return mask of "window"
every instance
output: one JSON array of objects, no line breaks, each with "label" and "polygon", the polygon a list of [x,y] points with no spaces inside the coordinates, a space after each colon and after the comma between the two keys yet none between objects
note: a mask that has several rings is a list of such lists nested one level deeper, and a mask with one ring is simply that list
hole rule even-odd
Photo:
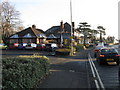
[{"label": "window", "polygon": [[19,38],[17,34],[14,35],[9,38]]},{"label": "window", "polygon": [[31,38],[33,36],[29,33],[23,36],[23,37],[27,38]]}]

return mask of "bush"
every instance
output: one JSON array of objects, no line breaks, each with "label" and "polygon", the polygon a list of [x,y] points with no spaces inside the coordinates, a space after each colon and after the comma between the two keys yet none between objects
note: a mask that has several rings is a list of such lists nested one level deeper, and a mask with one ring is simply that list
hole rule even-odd
[{"label": "bush", "polygon": [[[63,48],[61,48],[56,50],[56,55],[65,55],[63,56],[67,55],[70,55],[71,50],[71,46],[67,46]],[[76,47],[72,47],[73,49],[73,53],[76,53]]]},{"label": "bush", "polygon": [[39,80],[49,72],[49,67],[48,58],[44,57],[39,57],[41,58],[35,57],[31,58],[33,57],[24,58],[26,57],[15,57],[13,58],[5,58],[2,60],[3,64],[2,62],[3,67],[2,76],[2,85],[3,89],[6,88],[33,88]]}]

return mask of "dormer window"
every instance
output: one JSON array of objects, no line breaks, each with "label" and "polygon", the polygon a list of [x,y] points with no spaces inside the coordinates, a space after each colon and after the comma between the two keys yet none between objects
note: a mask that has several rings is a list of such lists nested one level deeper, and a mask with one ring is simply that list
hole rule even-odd
[{"label": "dormer window", "polygon": [[42,37],[47,37],[43,34],[39,34],[37,35],[41,38]]},{"label": "dormer window", "polygon": [[10,37],[11,38],[18,38],[18,35],[16,34]]},{"label": "dormer window", "polygon": [[29,33],[23,36],[23,37],[27,38],[31,38],[33,36]]}]

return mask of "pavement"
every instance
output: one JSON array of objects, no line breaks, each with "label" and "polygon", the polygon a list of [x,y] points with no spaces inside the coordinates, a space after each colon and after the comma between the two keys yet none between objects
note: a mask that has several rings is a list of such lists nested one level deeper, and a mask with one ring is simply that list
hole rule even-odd
[{"label": "pavement", "polygon": [[60,57],[53,57],[55,56],[49,57],[50,59],[51,68],[50,69],[51,74],[41,83],[38,86],[38,88],[85,88],[89,89],[90,88],[89,75],[87,69],[88,71],[87,67],[88,69],[87,65],[86,52],[84,51],[82,51],[73,56],[62,57],[58,56]]}]

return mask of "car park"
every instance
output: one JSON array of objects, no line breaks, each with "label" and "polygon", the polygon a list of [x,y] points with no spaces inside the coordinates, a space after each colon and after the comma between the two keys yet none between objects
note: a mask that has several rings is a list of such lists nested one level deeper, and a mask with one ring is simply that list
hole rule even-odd
[{"label": "car park", "polygon": [[7,45],[3,44],[5,43],[0,43],[0,49],[7,49]]},{"label": "car park", "polygon": [[119,65],[120,56],[117,50],[113,48],[104,48],[100,50],[99,51],[96,56],[96,60],[97,60],[99,64],[115,64]]}]

